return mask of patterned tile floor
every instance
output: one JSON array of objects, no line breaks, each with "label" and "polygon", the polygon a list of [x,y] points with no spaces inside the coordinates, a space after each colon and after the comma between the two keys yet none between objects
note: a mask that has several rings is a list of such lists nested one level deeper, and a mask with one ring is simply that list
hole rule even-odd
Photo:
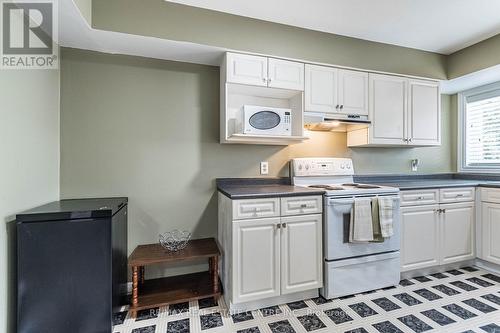
[{"label": "patterned tile floor", "polygon": [[500,277],[473,267],[463,268],[402,281],[399,286],[327,301],[321,298],[305,300],[244,313],[229,314],[222,298],[216,305],[211,298],[172,306],[140,311],[136,319],[130,317],[125,306],[122,312],[115,314],[113,333],[191,333],[195,332],[218,333],[227,332],[250,333],[297,333],[301,332],[392,333],[444,332],[469,333],[500,333]]}]

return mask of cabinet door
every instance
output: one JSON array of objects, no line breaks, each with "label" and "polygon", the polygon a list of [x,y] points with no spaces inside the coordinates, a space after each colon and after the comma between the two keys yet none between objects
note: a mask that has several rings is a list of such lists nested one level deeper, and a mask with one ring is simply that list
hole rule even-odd
[{"label": "cabinet door", "polygon": [[401,233],[401,257],[402,271],[407,271],[415,269],[438,265],[439,263],[439,215],[437,211],[439,205],[425,205],[427,206],[407,207],[401,207],[401,214],[402,217],[401,222],[402,226]]},{"label": "cabinet door", "polygon": [[406,131],[405,127],[407,104],[407,79],[401,77],[375,74],[369,74],[369,115],[372,122],[371,133],[371,143],[376,144],[398,144],[396,145],[406,144]]},{"label": "cabinet door", "polygon": [[441,136],[440,111],[440,102],[439,85],[437,82],[418,80],[409,80],[408,86],[409,98],[408,124],[410,144],[417,145],[439,145]]},{"label": "cabinet door", "polygon": [[482,209],[481,220],[482,218],[482,238],[481,236],[482,244],[482,259],[496,264],[500,264],[500,204],[483,202],[481,205]]},{"label": "cabinet door", "polygon": [[268,65],[268,87],[287,89],[304,91],[304,64],[302,63],[283,60],[271,58],[269,58]]},{"label": "cabinet door", "polygon": [[267,86],[268,62],[267,57],[263,57],[250,55],[231,53],[227,53],[227,82],[263,86]]},{"label": "cabinet door", "polygon": [[264,218],[262,219],[233,221],[233,255],[232,259],[233,281],[233,302],[237,303],[277,296],[280,294],[280,241],[278,225],[280,222],[280,218]]},{"label": "cabinet door", "polygon": [[368,74],[369,73],[349,70],[339,70],[338,75],[338,92],[339,112],[344,114],[353,115],[364,115],[368,116]]},{"label": "cabinet door", "polygon": [[322,269],[323,265],[322,246],[322,214],[309,215],[288,217],[281,217],[281,293],[286,294],[322,287]]},{"label": "cabinet door", "polygon": [[440,214],[441,218],[440,243],[441,245],[441,259],[440,264],[446,264],[475,258],[475,211],[473,202],[466,202],[468,203],[448,204],[439,206],[444,211]]},{"label": "cabinet door", "polygon": [[336,112],[338,108],[337,93],[337,81],[338,69],[329,67],[312,65],[305,64],[305,111],[316,112],[323,112],[332,113]]}]

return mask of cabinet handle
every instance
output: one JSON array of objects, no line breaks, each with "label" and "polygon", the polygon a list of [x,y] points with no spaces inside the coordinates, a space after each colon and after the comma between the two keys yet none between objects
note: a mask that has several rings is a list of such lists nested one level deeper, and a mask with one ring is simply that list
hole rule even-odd
[{"label": "cabinet handle", "polygon": [[422,200],[425,198],[423,196],[419,196],[418,198],[417,196],[417,200]]},{"label": "cabinet handle", "polygon": [[266,82],[267,80],[268,79],[264,77],[263,79],[262,77],[263,82]]},{"label": "cabinet handle", "polygon": [[457,194],[456,197],[459,198],[457,197],[462,197],[465,195],[461,194]]},{"label": "cabinet handle", "polygon": [[267,78],[267,82],[270,83],[271,82],[271,78]]},{"label": "cabinet handle", "polygon": [[412,142],[412,139],[410,138],[409,137],[408,142]]},{"label": "cabinet handle", "polygon": [[403,139],[402,138],[403,142],[408,142],[408,139],[404,138]]},{"label": "cabinet handle", "polygon": [[337,106],[334,108],[338,109],[339,107],[339,105],[335,105]]},{"label": "cabinet handle", "polygon": [[286,223],[283,223],[282,226],[282,228],[286,228]]},{"label": "cabinet handle", "polygon": [[276,227],[278,229],[282,228],[281,227],[281,224],[277,224]]},{"label": "cabinet handle", "polygon": [[446,209],[442,209],[442,213],[446,213]]},{"label": "cabinet handle", "polygon": [[307,204],[301,204],[300,208],[301,207],[302,208],[306,208],[307,206]]}]

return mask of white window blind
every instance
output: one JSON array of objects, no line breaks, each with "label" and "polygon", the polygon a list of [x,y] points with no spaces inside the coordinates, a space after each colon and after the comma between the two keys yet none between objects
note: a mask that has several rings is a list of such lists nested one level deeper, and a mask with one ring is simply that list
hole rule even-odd
[{"label": "white window blind", "polygon": [[500,167],[500,90],[496,90],[485,93],[466,97],[465,120],[465,161],[466,167],[489,167],[493,168]]}]

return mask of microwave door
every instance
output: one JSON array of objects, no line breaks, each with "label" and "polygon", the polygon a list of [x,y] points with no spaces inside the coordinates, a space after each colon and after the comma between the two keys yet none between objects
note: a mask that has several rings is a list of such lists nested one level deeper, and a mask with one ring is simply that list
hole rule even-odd
[{"label": "microwave door", "polygon": [[261,111],[255,113],[249,118],[249,122],[250,126],[256,130],[263,131],[267,131],[271,130],[279,125],[282,121],[280,116],[276,112],[270,111]]}]

